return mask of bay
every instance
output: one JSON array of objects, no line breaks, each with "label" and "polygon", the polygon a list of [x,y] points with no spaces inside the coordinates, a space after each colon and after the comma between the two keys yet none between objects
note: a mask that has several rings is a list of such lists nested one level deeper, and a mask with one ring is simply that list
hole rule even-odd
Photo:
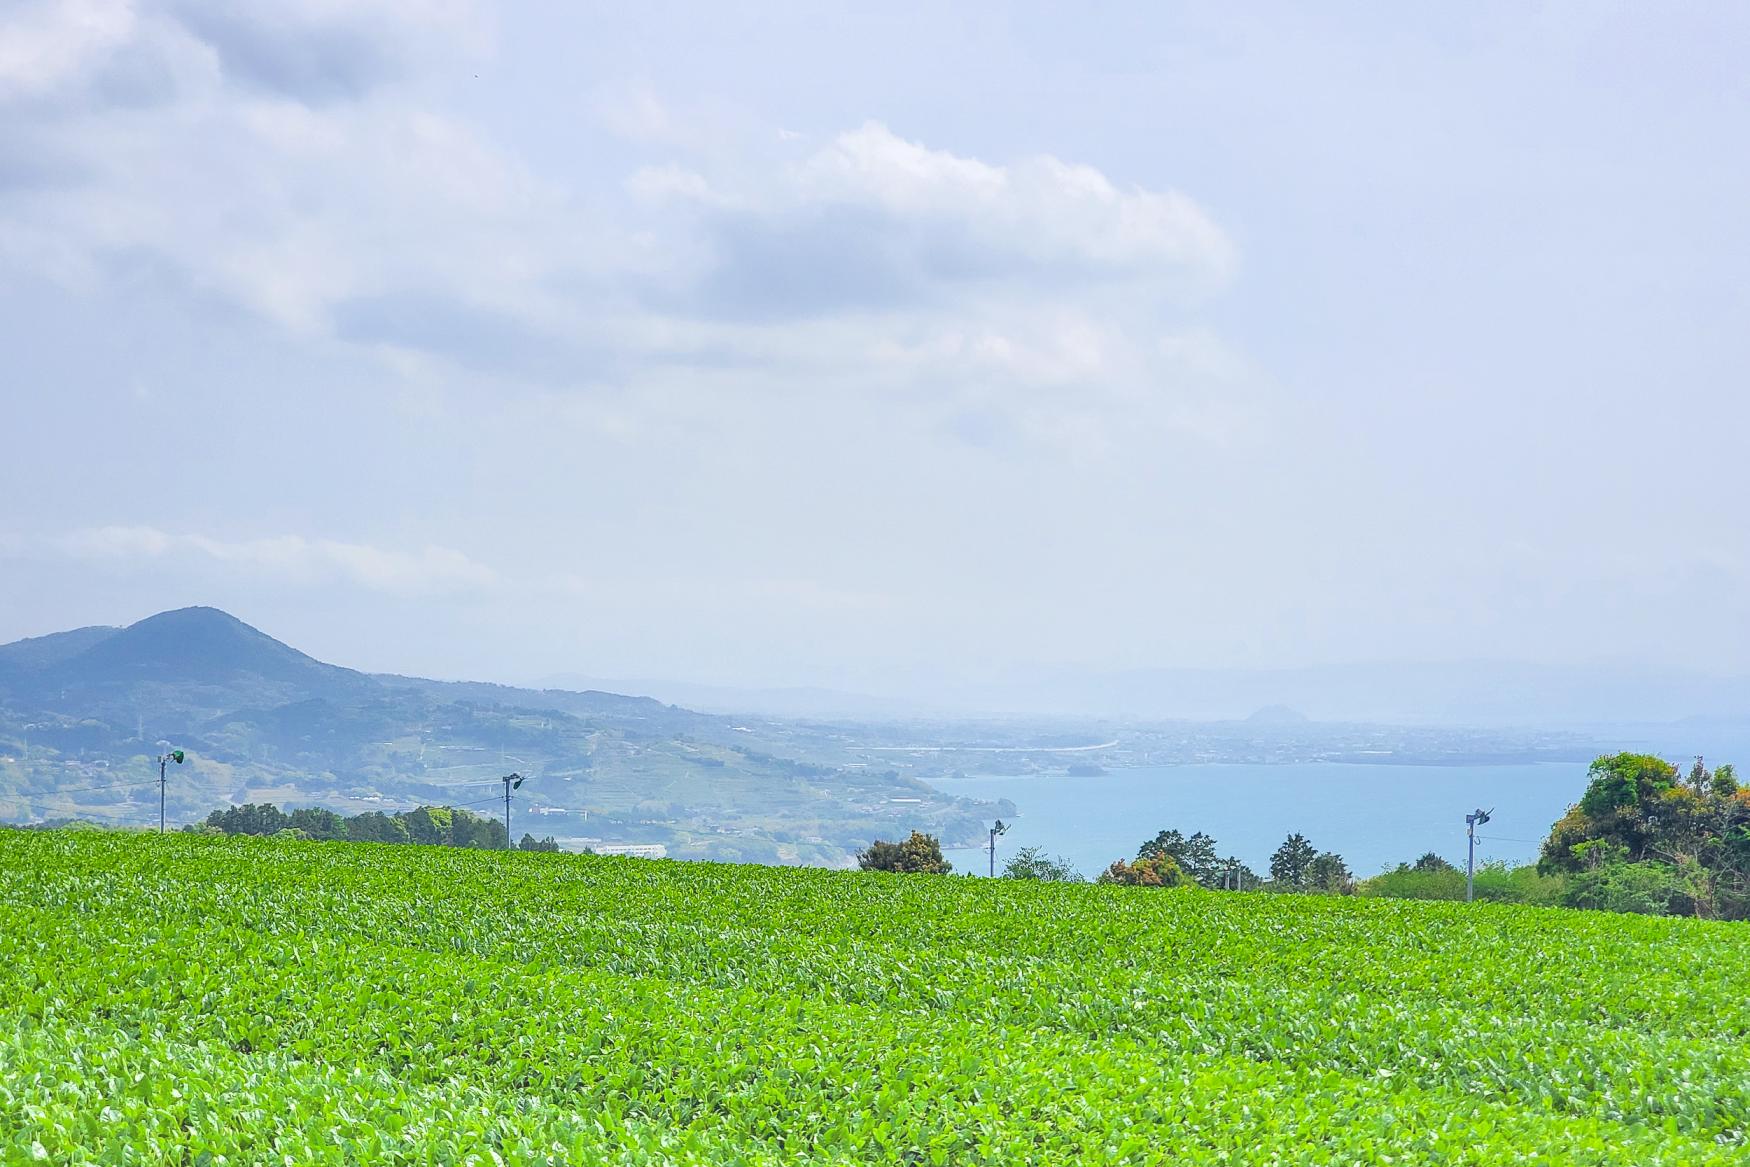
[{"label": "bay", "polygon": [[[1533,861],[1550,826],[1586,789],[1585,763],[1461,766],[1307,763],[1303,764],[1208,764],[1135,767],[1080,778],[1058,774],[945,778],[930,783],[945,792],[980,799],[1009,799],[1020,812],[998,844],[997,869],[1018,849],[1035,844],[1068,860],[1089,879],[1118,858],[1132,858],[1140,844],[1165,827],[1213,835],[1221,856],[1235,855],[1261,874],[1267,874],[1270,855],[1291,831],[1306,835],[1317,848],[1339,852],[1359,878],[1433,851],[1462,867],[1465,859],[1465,815],[1476,808],[1493,809],[1492,821],[1479,832],[1478,860]],[[948,850],[956,872],[988,873],[988,853],[981,848]]]}]

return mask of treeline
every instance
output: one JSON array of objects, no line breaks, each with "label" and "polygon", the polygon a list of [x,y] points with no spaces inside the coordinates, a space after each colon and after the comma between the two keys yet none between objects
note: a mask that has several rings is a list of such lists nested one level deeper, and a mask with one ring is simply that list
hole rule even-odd
[{"label": "treeline", "polygon": [[[1551,829],[1536,864],[1485,863],[1474,871],[1474,897],[1479,900],[1733,920],[1750,919],[1750,788],[1740,785],[1730,764],[1710,769],[1699,756],[1686,772],[1655,756],[1623,752],[1598,757],[1589,768],[1586,792]],[[1222,856],[1213,836],[1168,829],[1143,842],[1132,859],[1114,861],[1095,882],[1132,886],[1444,900],[1466,899],[1467,873],[1433,851],[1369,878],[1357,879],[1341,855],[1316,848],[1303,834],[1291,833],[1271,856],[1266,877],[1233,856]],[[903,844],[878,841],[857,856],[861,868],[913,873],[945,873],[950,870],[935,837],[915,831]],[[1065,860],[1029,846],[1008,859],[1002,874],[1013,880],[1082,881],[1082,876]]]},{"label": "treeline", "polygon": [[[285,813],[271,803],[236,806],[213,811],[202,824],[188,826],[185,830],[198,833],[261,836],[328,841],[372,842],[505,850],[508,838],[502,821],[454,807],[422,806],[412,810],[388,813],[373,811],[349,817],[324,808],[300,808]],[[538,840],[525,832],[518,846],[518,850],[558,852],[559,846],[551,836]]]},{"label": "treeline", "polygon": [[[1590,766],[1585,793],[1550,830],[1535,866],[1484,865],[1475,875],[1476,898],[1646,914],[1734,920],[1750,919],[1750,790],[1740,786],[1730,764],[1710,769],[1699,756],[1686,772],[1656,756],[1626,752],[1598,757]],[[1433,854],[1362,883],[1362,894],[1425,899],[1464,899],[1465,873]]]},{"label": "treeline", "polygon": [[1116,860],[1097,878],[1098,883],[1158,887],[1195,886],[1211,890],[1346,894],[1354,890],[1354,878],[1342,856],[1333,852],[1320,851],[1303,834],[1291,833],[1272,855],[1268,879],[1234,856],[1221,856],[1215,838],[1200,831],[1187,836],[1177,829],[1165,829],[1141,844],[1133,861]]}]

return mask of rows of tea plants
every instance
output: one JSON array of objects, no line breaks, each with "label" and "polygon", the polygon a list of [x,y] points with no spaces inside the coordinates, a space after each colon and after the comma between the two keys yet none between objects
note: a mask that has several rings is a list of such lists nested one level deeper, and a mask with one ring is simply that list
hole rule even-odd
[{"label": "rows of tea plants", "polygon": [[1744,926],[1511,907],[1226,894],[249,839],[0,831],[0,1158],[68,1163],[1063,1163],[1740,1164],[1750,1160],[1750,936]]}]

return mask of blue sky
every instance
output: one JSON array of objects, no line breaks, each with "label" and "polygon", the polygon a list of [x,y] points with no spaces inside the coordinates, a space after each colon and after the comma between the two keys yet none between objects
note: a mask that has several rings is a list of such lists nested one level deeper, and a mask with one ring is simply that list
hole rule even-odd
[{"label": "blue sky", "polygon": [[513,680],[564,672],[747,684],[825,684],[890,692],[1021,667],[1263,666],[1484,657],[1570,663],[1612,657],[1733,667],[1750,639],[1750,542],[1743,524],[1750,105],[1746,10],[1738,5],[1027,5],[475,5],[459,0],[235,4],[62,0],[0,5],[0,331],[8,453],[0,467],[0,639],[210,602],[328,659],[374,669]]}]

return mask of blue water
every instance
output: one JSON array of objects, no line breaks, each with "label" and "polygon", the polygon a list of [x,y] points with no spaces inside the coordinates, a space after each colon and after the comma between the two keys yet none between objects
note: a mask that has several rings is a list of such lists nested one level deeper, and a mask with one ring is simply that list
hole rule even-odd
[{"label": "blue water", "polygon": [[[1115,859],[1133,857],[1139,844],[1165,827],[1213,835],[1222,856],[1235,855],[1260,873],[1267,873],[1269,856],[1291,831],[1306,835],[1317,848],[1341,853],[1357,876],[1367,876],[1431,850],[1462,866],[1465,855],[1465,814],[1479,807],[1494,810],[1493,820],[1479,832],[1478,859],[1534,860],[1547,829],[1586,788],[1584,762],[1464,767],[1311,763],[1268,765],[1223,764],[1137,767],[1091,777],[1048,775],[944,779],[931,783],[945,792],[979,799],[1009,798],[1021,812],[998,844],[997,866],[1021,847],[1037,845],[1066,858],[1090,879]],[[982,849],[948,851],[956,871],[987,872],[988,855]]]}]

